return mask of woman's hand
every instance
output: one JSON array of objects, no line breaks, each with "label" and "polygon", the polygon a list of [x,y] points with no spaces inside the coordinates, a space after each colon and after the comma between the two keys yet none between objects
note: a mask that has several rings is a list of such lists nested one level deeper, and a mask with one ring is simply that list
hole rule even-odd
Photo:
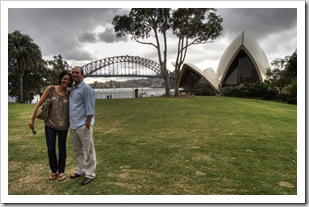
[{"label": "woman's hand", "polygon": [[34,120],[31,118],[28,122],[28,126],[32,129],[34,129]]}]

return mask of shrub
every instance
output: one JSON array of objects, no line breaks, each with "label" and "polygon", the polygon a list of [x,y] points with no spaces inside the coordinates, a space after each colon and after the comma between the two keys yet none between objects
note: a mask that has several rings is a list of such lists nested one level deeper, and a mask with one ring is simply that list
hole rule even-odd
[{"label": "shrub", "polygon": [[297,80],[293,80],[290,85],[287,86],[286,89],[289,93],[287,97],[287,102],[291,104],[297,104]]},{"label": "shrub", "polygon": [[260,99],[269,100],[277,100],[278,98],[278,91],[275,89],[271,88],[267,85],[264,83],[256,82],[258,83],[244,83],[242,87],[234,87],[230,86],[222,88],[222,95],[225,96],[237,97],[250,98]]}]

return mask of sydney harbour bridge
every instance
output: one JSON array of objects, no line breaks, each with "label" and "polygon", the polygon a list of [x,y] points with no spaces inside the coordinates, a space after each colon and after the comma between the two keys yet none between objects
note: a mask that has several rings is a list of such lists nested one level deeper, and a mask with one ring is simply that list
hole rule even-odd
[{"label": "sydney harbour bridge", "polygon": [[[124,56],[120,56],[110,57],[94,61],[85,65],[81,66],[84,71],[85,77],[136,77],[159,78],[163,78],[160,68],[159,64],[151,60],[137,56],[130,56],[126,55]],[[175,75],[173,72],[169,72],[169,77],[172,83],[175,79]]]}]

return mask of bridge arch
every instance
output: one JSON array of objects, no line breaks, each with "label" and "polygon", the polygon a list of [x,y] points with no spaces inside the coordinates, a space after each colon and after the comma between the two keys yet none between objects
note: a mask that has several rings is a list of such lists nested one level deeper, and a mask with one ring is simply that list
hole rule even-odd
[{"label": "bridge arch", "polygon": [[[144,77],[154,77],[163,78],[160,68],[159,64],[151,60],[137,56],[130,56],[126,55],[124,56],[120,56],[110,57],[103,59],[97,60],[80,67],[84,70],[85,77],[102,77],[121,76]],[[105,71],[100,73],[100,70],[104,68],[110,67],[113,66],[113,68]],[[129,63],[132,65],[126,65],[127,69],[123,69],[123,63]],[[152,74],[144,72],[146,67]],[[143,71],[138,67],[142,66],[144,71]]]}]

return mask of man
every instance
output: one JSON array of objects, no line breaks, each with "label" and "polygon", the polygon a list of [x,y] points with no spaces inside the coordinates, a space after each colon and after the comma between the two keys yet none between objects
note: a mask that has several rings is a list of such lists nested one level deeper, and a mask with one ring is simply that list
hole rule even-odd
[{"label": "man", "polygon": [[84,81],[84,71],[79,67],[74,67],[72,70],[72,79],[75,83],[75,84],[70,94],[69,99],[70,130],[71,138],[75,157],[77,163],[77,167],[75,173],[69,177],[73,179],[77,178],[81,176],[85,176],[80,185],[85,185],[91,182],[95,178],[96,164],[96,157],[94,145],[93,131],[95,108],[95,93],[93,89],[88,85]]}]

